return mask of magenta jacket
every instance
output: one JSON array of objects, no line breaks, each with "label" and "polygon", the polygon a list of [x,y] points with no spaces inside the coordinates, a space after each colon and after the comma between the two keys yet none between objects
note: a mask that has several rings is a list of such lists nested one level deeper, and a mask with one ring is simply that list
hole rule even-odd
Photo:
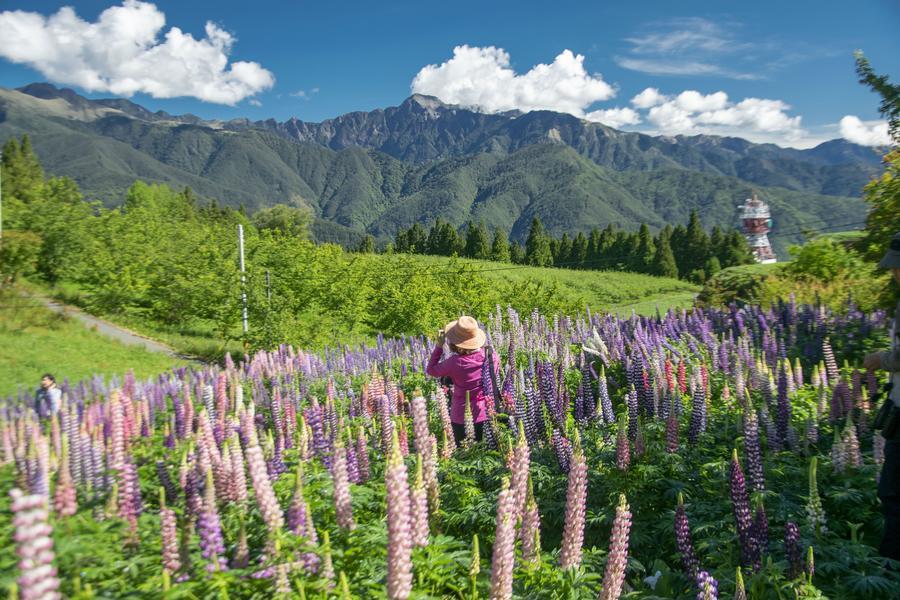
[{"label": "magenta jacket", "polygon": [[[470,403],[474,422],[478,423],[487,420],[487,402],[493,400],[484,394],[482,384],[481,371],[485,358],[485,352],[484,348],[467,355],[452,355],[441,361],[443,350],[441,346],[436,346],[433,351],[426,367],[426,374],[435,377],[450,377],[453,382],[453,395],[451,401],[450,417],[453,423],[464,424],[466,391],[469,392]],[[495,372],[499,365],[499,359],[496,354],[493,354]]]}]

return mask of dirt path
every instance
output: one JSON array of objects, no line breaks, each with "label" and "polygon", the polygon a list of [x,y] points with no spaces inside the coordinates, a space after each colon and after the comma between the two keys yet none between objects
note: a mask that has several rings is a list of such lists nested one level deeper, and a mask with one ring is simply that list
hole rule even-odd
[{"label": "dirt path", "polygon": [[170,347],[162,343],[86,313],[75,307],[44,296],[26,296],[38,301],[51,311],[77,319],[90,329],[95,331],[105,336],[119,341],[126,345],[133,346],[141,346],[149,351],[162,353],[177,358],[185,358],[178,354]]}]

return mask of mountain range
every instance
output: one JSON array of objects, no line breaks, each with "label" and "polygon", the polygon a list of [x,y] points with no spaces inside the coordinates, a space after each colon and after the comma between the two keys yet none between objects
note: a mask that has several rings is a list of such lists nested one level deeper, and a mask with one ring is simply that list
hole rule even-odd
[{"label": "mountain range", "polygon": [[882,170],[879,151],[835,139],[805,151],[711,135],[660,137],[621,131],[566,114],[544,111],[486,114],[447,104],[431,96],[413,95],[397,107],[347,114],[318,123],[300,121],[205,120],[195,116],[154,112],[126,99],[87,99],[73,91],[38,82],[18,89],[0,88],[0,142],[13,135],[29,134],[47,173],[75,178],[86,196],[114,206],[135,179],[190,187],[201,197],[253,210],[279,203],[310,207],[315,216],[313,231],[318,239],[352,244],[367,232],[383,240],[416,221],[428,225],[439,217],[460,226],[470,219],[508,231],[512,239],[523,241],[533,216],[539,216],[551,234],[559,235],[615,224],[631,229],[644,222],[655,228],[686,221],[691,210],[698,210],[704,225],[737,226],[736,206],[754,191],[771,205],[774,220],[773,243],[780,253],[806,230],[852,228],[863,219],[862,187]]}]

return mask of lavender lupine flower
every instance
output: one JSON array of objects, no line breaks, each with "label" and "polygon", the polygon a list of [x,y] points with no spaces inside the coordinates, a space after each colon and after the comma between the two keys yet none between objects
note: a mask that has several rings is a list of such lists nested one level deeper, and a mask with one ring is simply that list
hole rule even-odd
[{"label": "lavender lupine flower", "polygon": [[736,592],[735,590],[734,600],[747,600],[747,596],[743,578],[742,573],[741,567],[737,567],[736,572]]},{"label": "lavender lupine flower", "polygon": [[414,484],[410,492],[410,513],[413,545],[417,547],[423,547],[428,544],[429,532],[429,518],[427,492],[425,487],[423,473],[423,460],[421,454],[417,454],[416,465],[416,475]]},{"label": "lavender lupine flower", "polygon": [[563,473],[568,473],[569,471],[571,461],[572,449],[571,444],[567,438],[554,428],[551,439],[560,468]]},{"label": "lavender lupine flower", "polygon": [[385,480],[387,507],[388,553],[387,596],[392,599],[404,599],[409,596],[412,586],[412,564],[411,559],[412,541],[410,499],[407,470],[400,449],[397,433],[392,432],[392,444],[385,471]]},{"label": "lavender lupine flower", "polygon": [[131,460],[126,460],[122,465],[119,472],[120,489],[119,512],[119,516],[128,522],[132,535],[136,535],[137,529],[137,520],[142,511],[142,504],[139,481],[136,467]]},{"label": "lavender lupine flower", "polygon": [[157,476],[165,493],[165,498],[168,503],[174,503],[178,496],[178,489],[172,480],[168,470],[164,461],[158,459],[155,464],[156,468]]},{"label": "lavender lupine flower", "polygon": [[532,562],[538,560],[540,553],[540,516],[533,490],[532,480],[529,474],[528,480],[527,493],[521,525],[520,534],[522,553],[522,559],[526,562]]},{"label": "lavender lupine flower", "polygon": [[697,597],[698,600],[717,600],[718,596],[718,583],[707,571],[700,571],[697,575],[697,583],[699,590]]},{"label": "lavender lupine flower", "polygon": [[848,458],[843,439],[840,434],[837,428],[834,432],[834,440],[831,449],[831,455],[832,465],[836,473],[840,474],[844,473],[848,462]]},{"label": "lavender lupine flower", "polygon": [[817,468],[817,457],[813,456],[810,461],[809,472],[809,496],[806,506],[806,510],[809,524],[818,535],[827,531],[826,522],[826,517],[818,491],[816,474]]},{"label": "lavender lupine flower", "polygon": [[270,536],[276,536],[278,531],[284,526],[284,518],[266,469],[265,461],[261,449],[257,444],[247,447],[246,457],[253,487],[258,507],[269,530]]},{"label": "lavender lupine flower", "polygon": [[333,486],[333,492],[336,514],[336,519],[339,527],[350,530],[355,529],[347,469],[346,450],[339,434],[334,446],[332,470]]},{"label": "lavender lupine flower", "polygon": [[627,414],[623,411],[619,418],[619,422],[617,430],[616,463],[618,469],[624,471],[628,470],[630,463],[630,453],[629,442],[627,436],[627,426],[626,424]]},{"label": "lavender lupine flower", "polygon": [[598,596],[599,600],[617,600],[621,593],[626,570],[631,520],[631,513],[625,495],[621,493],[612,529],[609,552],[605,569],[602,589]]},{"label": "lavender lupine flower", "polygon": [[744,410],[743,416],[745,454],[749,482],[751,487],[754,491],[761,492],[765,490],[765,483],[761,452],[758,422],[755,411],[754,411],[751,405]]},{"label": "lavender lupine flower", "polygon": [[823,354],[826,367],[828,380],[833,382],[838,380],[839,373],[833,350],[829,338],[826,337],[823,341]]},{"label": "lavender lupine flower", "polygon": [[731,469],[731,485],[730,492],[741,551],[743,565],[756,571],[760,570],[759,553],[752,530],[753,525],[744,475],[738,459],[737,450],[735,449],[732,456]]},{"label": "lavender lupine flower", "polygon": [[370,477],[370,465],[368,451],[368,446],[367,437],[364,429],[361,425],[358,429],[356,444],[357,462],[358,466],[360,483],[364,483],[368,481]]},{"label": "lavender lupine flower", "polygon": [[576,429],[574,436],[572,461],[568,475],[567,497],[564,526],[560,556],[560,565],[562,569],[577,568],[580,564],[581,560],[584,532],[587,491],[587,466],[585,457],[581,447],[580,438]]},{"label": "lavender lupine flower", "polygon": [[224,541],[221,530],[221,526],[216,504],[215,491],[211,470],[207,470],[203,509],[200,514],[197,523],[202,556],[208,560],[207,570],[211,572],[227,570]]},{"label": "lavender lupine flower", "polygon": [[800,544],[800,534],[798,526],[793,522],[787,522],[785,526],[785,536],[784,540],[785,546],[785,551],[788,563],[790,579],[796,579],[802,572],[802,552]]},{"label": "lavender lupine flower", "polygon": [[164,587],[168,587],[168,582],[172,576],[177,574],[181,567],[181,565],[178,542],[177,519],[174,511],[166,506],[165,501],[165,491],[160,488],[160,531],[162,543],[162,560],[164,571],[165,583]]},{"label": "lavender lupine flower", "polygon": [[496,517],[495,536],[492,559],[490,600],[509,600],[512,596],[512,589],[514,562],[515,530],[516,523],[515,506],[515,499],[508,478],[504,478],[502,482],[502,488],[498,498],[498,504]]},{"label": "lavender lupine flower", "polygon": [[598,384],[598,396],[600,400],[600,405],[604,421],[608,424],[612,424],[615,420],[612,404],[608,390],[607,379],[605,373],[605,367],[601,367],[601,375],[597,378]]},{"label": "lavender lupine flower", "polygon": [[695,577],[699,568],[699,562],[694,552],[691,533],[688,519],[683,501],[683,497],[680,492],[678,495],[678,502],[675,513],[674,526],[676,545],[681,556],[682,562],[686,573],[693,577]]},{"label": "lavender lupine flower", "polygon": [[58,591],[60,583],[57,577],[57,572],[53,564],[54,557],[52,535],[52,528],[48,522],[47,498],[40,494],[27,495],[17,487],[10,491],[12,501],[11,509],[14,514],[12,524],[15,530],[13,537],[16,544],[16,552],[20,558],[19,594],[20,600],[55,600],[62,597]]}]

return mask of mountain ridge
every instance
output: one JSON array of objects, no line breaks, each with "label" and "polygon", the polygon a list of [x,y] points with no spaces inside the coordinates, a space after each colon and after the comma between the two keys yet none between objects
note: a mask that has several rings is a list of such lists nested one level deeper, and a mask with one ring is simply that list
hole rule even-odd
[{"label": "mountain ridge", "polygon": [[702,209],[704,224],[735,225],[734,206],[755,190],[772,203],[774,216],[783,228],[832,226],[859,212],[861,186],[881,169],[875,152],[836,139],[806,151],[713,136],[661,138],[620,131],[563,114],[546,111],[485,114],[446,104],[433,97],[415,94],[396,107],[347,114],[320,123],[235,120],[209,122],[194,116],[152,112],[126,99],[88,100],[73,91],[36,83],[18,90],[0,89],[0,139],[28,132],[49,173],[73,176],[87,195],[114,204],[134,179],[189,186],[202,196],[254,209],[280,202],[311,207],[316,216],[316,231],[343,240],[369,232],[383,239],[413,222],[429,223],[439,216],[459,225],[472,218],[511,232],[514,239],[523,239],[532,216],[539,216],[556,236],[614,222],[629,228],[645,221],[656,229],[669,222],[684,222],[690,209]]}]

